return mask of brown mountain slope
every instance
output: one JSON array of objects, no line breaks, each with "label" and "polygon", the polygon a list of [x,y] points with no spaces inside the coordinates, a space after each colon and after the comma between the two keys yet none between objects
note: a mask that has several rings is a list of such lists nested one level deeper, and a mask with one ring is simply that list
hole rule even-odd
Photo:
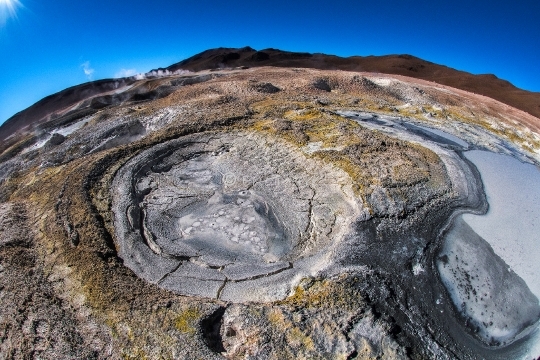
[{"label": "brown mountain slope", "polygon": [[6,121],[0,128],[0,139],[4,140],[15,132],[29,125],[36,125],[50,119],[52,115],[64,109],[74,105],[82,100],[90,98],[97,95],[105,93],[130,84],[135,80],[128,78],[123,79],[106,79],[91,82],[68,88],[57,93],[48,96],[42,99],[28,108],[16,114]]},{"label": "brown mountain slope", "polygon": [[369,56],[365,57],[355,56],[344,58],[331,55],[288,52],[274,49],[268,49],[257,51],[249,47],[239,49],[223,48],[208,50],[166,68],[171,71],[182,69],[195,71],[228,67],[250,66],[248,67],[267,66],[290,67],[303,67],[330,70],[360,71],[402,75],[426,80],[487,96],[524,111],[540,119],[540,93],[525,91],[514,86],[509,82],[498,78],[493,74],[475,75],[426,61],[410,55]]},{"label": "brown mountain slope", "polygon": [[[249,47],[239,48],[229,48],[210,49],[166,68],[170,71],[183,70],[195,71],[224,68],[272,66],[281,67],[302,67],[319,69],[373,72],[401,75],[430,81],[487,96],[524,111],[540,119],[540,93],[527,91],[517,88],[507,81],[499,79],[494,75],[475,75],[433,63],[408,55],[369,56],[365,57],[355,56],[344,58],[332,55],[289,52],[270,48],[258,51]],[[0,127],[0,138],[3,142],[12,134],[30,125],[36,125],[65,113],[72,106],[82,101],[136,82],[134,78],[101,80],[72,87],[47,97],[10,118]],[[89,106],[107,106],[100,103]]]}]

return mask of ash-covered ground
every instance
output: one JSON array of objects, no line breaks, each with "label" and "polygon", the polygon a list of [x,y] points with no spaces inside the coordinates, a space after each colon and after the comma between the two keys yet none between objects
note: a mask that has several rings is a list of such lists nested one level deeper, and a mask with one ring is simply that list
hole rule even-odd
[{"label": "ash-covered ground", "polygon": [[[500,359],[537,357],[539,308],[537,290],[538,271],[522,272],[518,253],[504,247],[479,225],[466,223],[466,216],[491,217],[505,201],[491,201],[492,187],[484,185],[488,171],[469,158],[479,149],[537,166],[540,159],[540,136],[525,125],[540,120],[493,100],[421,80],[377,74],[299,69],[257,68],[194,73],[123,82],[115,89],[54,110],[48,122],[24,129],[5,141],[0,152],[0,356],[11,359],[105,358],[352,359]],[[526,240],[515,239],[522,253],[535,249],[534,230],[525,230]],[[531,210],[530,226],[536,226],[537,212]],[[510,221],[499,214],[495,222]]]}]

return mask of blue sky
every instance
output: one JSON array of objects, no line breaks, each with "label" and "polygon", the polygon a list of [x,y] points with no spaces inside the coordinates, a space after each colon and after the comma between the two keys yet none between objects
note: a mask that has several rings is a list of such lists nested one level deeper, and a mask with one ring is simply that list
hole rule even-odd
[{"label": "blue sky", "polygon": [[[0,0],[0,123],[44,97],[65,88],[88,81],[147,71],[153,68],[167,66],[208,48],[250,46],[256,49],[272,47],[292,51],[320,52],[342,56],[361,55],[410,54],[441,64],[474,73],[493,73],[524,89],[540,92],[540,2],[515,0],[511,2],[457,0],[451,1],[362,1],[292,1],[218,1],[200,0],[196,1],[78,0]],[[4,11],[10,2],[16,11],[15,16]]]}]

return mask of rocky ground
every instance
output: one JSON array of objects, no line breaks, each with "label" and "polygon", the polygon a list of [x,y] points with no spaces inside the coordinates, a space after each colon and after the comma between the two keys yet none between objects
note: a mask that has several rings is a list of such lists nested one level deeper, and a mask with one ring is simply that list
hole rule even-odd
[{"label": "rocky ground", "polygon": [[[438,276],[435,261],[441,245],[439,235],[452,216],[463,209],[479,213],[487,209],[479,174],[460,154],[464,146],[510,154],[537,165],[540,159],[540,137],[536,131],[539,119],[490,99],[428,82],[379,74],[297,69],[258,68],[193,73],[138,80],[55,111],[58,116],[32,130],[15,135],[2,145],[0,156],[0,358],[97,358],[275,359],[292,358],[350,359],[507,358],[518,351],[519,341],[503,349],[488,343],[467,324],[467,320],[451,301]],[[430,126],[462,139],[466,143],[448,141],[416,126]]]}]

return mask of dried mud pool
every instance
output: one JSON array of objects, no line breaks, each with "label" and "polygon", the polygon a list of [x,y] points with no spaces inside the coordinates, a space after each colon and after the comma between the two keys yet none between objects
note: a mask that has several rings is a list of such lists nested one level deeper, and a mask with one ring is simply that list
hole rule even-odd
[{"label": "dried mud pool", "polygon": [[126,264],[144,279],[181,294],[206,296],[229,301],[270,301],[284,298],[289,293],[293,282],[328,266],[331,253],[363,209],[362,201],[354,196],[352,182],[345,172],[316,160],[310,159],[287,143],[251,132],[199,134],[161,144],[138,155],[120,171],[113,185],[115,196],[114,206],[115,224],[120,242],[120,253]]}]

